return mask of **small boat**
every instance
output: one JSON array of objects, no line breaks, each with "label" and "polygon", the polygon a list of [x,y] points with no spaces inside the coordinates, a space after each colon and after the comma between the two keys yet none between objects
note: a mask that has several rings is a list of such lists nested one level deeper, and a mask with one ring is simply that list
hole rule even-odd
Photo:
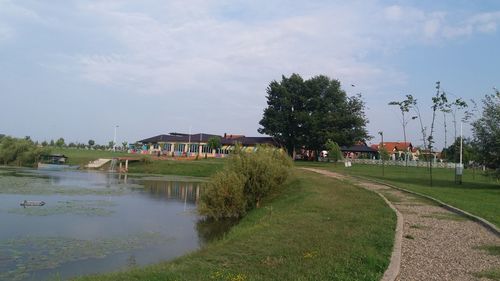
[{"label": "small boat", "polygon": [[46,203],[43,201],[24,200],[24,201],[19,204],[24,207],[31,206],[44,206]]}]

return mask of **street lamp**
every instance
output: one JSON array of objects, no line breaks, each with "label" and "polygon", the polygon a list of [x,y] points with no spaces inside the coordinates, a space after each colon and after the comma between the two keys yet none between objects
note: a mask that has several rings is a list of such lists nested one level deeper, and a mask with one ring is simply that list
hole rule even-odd
[{"label": "street lamp", "polygon": [[117,128],[120,126],[116,125],[115,125],[114,129],[114,133],[113,146],[113,150],[115,153],[116,149],[116,142]]},{"label": "street lamp", "polygon": [[381,137],[381,143],[382,149],[379,148],[379,151],[380,157],[382,160],[382,176],[384,176],[384,167],[385,165],[384,160],[384,156],[382,154],[383,151],[385,150],[384,145],[383,133],[384,132],[380,131],[378,133]]}]

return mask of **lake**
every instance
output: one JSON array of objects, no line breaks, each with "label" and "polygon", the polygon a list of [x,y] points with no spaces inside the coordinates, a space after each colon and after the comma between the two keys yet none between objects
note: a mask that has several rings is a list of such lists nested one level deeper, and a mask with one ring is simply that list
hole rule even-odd
[{"label": "lake", "polygon": [[[140,266],[174,258],[198,249],[209,241],[221,235],[230,227],[230,223],[216,225],[202,221],[195,211],[199,199],[201,183],[199,179],[178,177],[168,178],[131,178],[123,175],[90,171],[49,171],[26,169],[0,168],[0,280],[45,280],[58,277],[63,279],[84,274],[107,272]],[[41,200],[45,202],[44,206],[23,207],[19,204],[25,200]]]}]

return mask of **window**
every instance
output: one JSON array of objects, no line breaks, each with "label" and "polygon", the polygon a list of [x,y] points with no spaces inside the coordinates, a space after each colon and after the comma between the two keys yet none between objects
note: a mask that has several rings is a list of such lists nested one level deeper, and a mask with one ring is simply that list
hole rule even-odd
[{"label": "window", "polygon": [[184,152],[184,147],[185,149],[186,144],[175,144],[174,149],[177,152]]},{"label": "window", "polygon": [[198,146],[200,145],[197,144],[190,144],[189,148],[189,152],[193,153],[197,153],[199,148]]},{"label": "window", "polygon": [[212,152],[208,145],[202,145],[202,153],[210,153]]},{"label": "window", "polygon": [[163,146],[163,150],[166,151],[171,151],[172,145],[171,143],[165,143]]}]

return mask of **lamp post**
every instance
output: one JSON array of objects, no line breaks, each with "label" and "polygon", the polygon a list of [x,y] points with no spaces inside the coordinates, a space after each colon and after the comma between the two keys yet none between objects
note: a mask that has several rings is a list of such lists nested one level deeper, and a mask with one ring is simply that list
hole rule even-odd
[{"label": "lamp post", "polygon": [[381,137],[381,143],[382,149],[379,148],[379,151],[380,157],[382,160],[382,176],[384,176],[385,172],[384,170],[385,166],[384,160],[384,156],[383,156],[381,151],[384,151],[385,150],[384,146],[383,133],[384,132],[380,131],[378,132]]},{"label": "lamp post", "polygon": [[113,152],[117,151],[116,150],[116,142],[117,128],[120,126],[116,125],[115,125],[114,129],[114,133],[113,146]]},{"label": "lamp post", "polygon": [[461,184],[462,184],[462,178],[464,166],[463,165],[463,122],[461,122],[460,125],[460,152],[459,163],[459,167],[457,172],[458,176],[458,183]]}]

